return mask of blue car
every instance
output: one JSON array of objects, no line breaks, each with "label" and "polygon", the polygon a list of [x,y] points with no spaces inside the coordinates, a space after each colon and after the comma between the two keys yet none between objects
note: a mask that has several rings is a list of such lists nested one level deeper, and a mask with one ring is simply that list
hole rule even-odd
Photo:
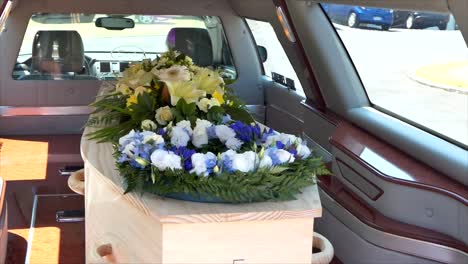
[{"label": "blue car", "polygon": [[382,30],[388,30],[393,23],[393,10],[380,8],[373,8],[360,6],[356,6],[335,4],[322,4],[323,8],[331,20],[334,22],[346,25],[350,27],[356,28],[363,24],[371,24],[381,26]]}]

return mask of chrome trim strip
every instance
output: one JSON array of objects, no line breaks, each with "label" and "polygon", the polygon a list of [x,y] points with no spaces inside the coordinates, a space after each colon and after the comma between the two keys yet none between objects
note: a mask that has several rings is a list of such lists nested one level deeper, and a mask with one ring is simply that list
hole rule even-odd
[{"label": "chrome trim strip", "polygon": [[91,107],[87,106],[59,106],[37,107],[27,107],[5,106],[0,106],[0,117],[6,117],[29,116],[64,116],[85,115],[89,115],[93,111]]},{"label": "chrome trim strip", "polygon": [[[0,106],[0,117],[30,116],[59,116],[82,115],[88,115],[92,113],[93,109],[88,106],[58,106],[36,107],[10,106]],[[256,114],[262,114],[265,110],[265,106],[261,105],[245,105],[249,110]]]},{"label": "chrome trim strip", "polygon": [[36,213],[37,207],[38,197],[36,194],[34,197],[32,212],[31,216],[31,220],[28,238],[27,243],[27,249],[25,259],[25,264],[29,264],[30,260],[32,246],[32,242],[34,237],[34,229],[36,218]]},{"label": "chrome trim strip", "polygon": [[0,15],[0,33],[3,32],[5,24],[6,21],[11,11],[13,6],[13,2],[11,0],[7,2],[4,8],[4,9]]}]

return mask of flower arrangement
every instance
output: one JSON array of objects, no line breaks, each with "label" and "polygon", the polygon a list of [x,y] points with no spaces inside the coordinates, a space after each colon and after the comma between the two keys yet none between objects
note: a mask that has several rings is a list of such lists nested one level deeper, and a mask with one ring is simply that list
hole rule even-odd
[{"label": "flower arrangement", "polygon": [[229,81],[223,79],[219,72],[196,66],[189,57],[176,51],[170,50],[153,61],[145,60],[128,68],[116,85],[115,91],[102,96],[93,105],[96,109],[89,121],[88,126],[99,128],[87,136],[102,142],[113,142],[116,164],[127,185],[126,192],[138,190],[169,197],[184,197],[191,200],[235,203],[274,200],[290,200],[304,188],[316,182],[316,176],[329,173],[320,158],[314,157],[304,141],[296,136],[277,132],[255,122],[244,105],[227,86]]}]

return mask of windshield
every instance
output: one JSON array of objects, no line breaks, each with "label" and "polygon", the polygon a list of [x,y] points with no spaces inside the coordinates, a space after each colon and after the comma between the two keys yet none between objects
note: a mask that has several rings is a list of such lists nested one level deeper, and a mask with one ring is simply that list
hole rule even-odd
[{"label": "windshield", "polygon": [[[166,51],[170,48],[186,53],[196,60],[203,61],[203,66],[211,66],[215,68],[229,68],[231,75],[235,73],[221,23],[219,17],[199,16],[143,15],[78,14],[60,14],[38,13],[31,16],[19,53],[16,67],[12,77],[16,79],[24,79],[24,76],[47,72],[49,68],[43,69],[40,65],[36,68],[34,60],[43,60],[44,53],[49,54],[48,60],[64,59],[59,53],[64,49],[60,45],[68,47],[65,52],[79,56],[81,44],[84,59],[83,66],[88,75],[100,79],[113,78],[120,75],[121,71],[133,62],[140,61],[144,59],[155,59],[157,55]],[[108,17],[119,17],[133,20],[135,27],[118,30],[113,30],[102,27],[98,27],[96,21]],[[37,42],[41,35],[47,35],[51,43],[47,44]],[[49,36],[57,32],[60,36],[53,38]],[[49,50],[44,50],[44,45],[50,45]],[[36,75],[34,79],[41,78]],[[184,42],[179,40],[184,37]],[[207,51],[207,47],[212,49]]]}]

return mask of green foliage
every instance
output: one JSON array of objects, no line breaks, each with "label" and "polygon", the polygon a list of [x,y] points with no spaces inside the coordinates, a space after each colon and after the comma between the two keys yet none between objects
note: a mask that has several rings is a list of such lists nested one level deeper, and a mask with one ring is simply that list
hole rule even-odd
[{"label": "green foliage", "polygon": [[128,107],[127,113],[131,118],[133,120],[138,124],[137,128],[141,122],[146,119],[151,119],[154,117],[156,105],[156,99],[149,93],[143,93],[138,95],[138,102],[137,104],[133,104]]},{"label": "green foliage", "polygon": [[221,123],[222,120],[224,115],[225,115],[225,109],[219,106],[214,106],[210,108],[207,114],[207,120],[215,124],[217,124]]},{"label": "green foliage", "polygon": [[243,108],[229,106],[225,106],[224,108],[226,113],[230,115],[233,120],[238,120],[243,122],[247,124],[254,122],[254,120],[253,118],[247,110]]},{"label": "green foliage", "polygon": [[175,108],[171,109],[174,117],[174,123],[176,123],[184,120],[188,120],[193,124],[191,125],[195,125],[195,123],[199,114],[198,115],[197,107],[195,103],[192,103],[188,104],[184,99],[180,99],[177,104]]},{"label": "green foliage", "polygon": [[230,203],[237,203],[291,200],[306,187],[316,183],[317,176],[330,174],[320,158],[310,158],[305,160],[301,160],[288,164],[288,167],[276,167],[271,170],[259,170],[254,173],[243,173],[239,172],[231,173],[222,173],[216,176],[204,177],[199,177],[194,174],[190,174],[182,170],[160,172],[154,167],[148,166],[143,170],[138,170],[132,167],[128,164],[117,164],[119,171],[124,178],[127,185],[126,192],[135,191],[148,192],[163,196],[175,193],[182,193],[187,194],[195,198],[207,197]]},{"label": "green foliage", "polygon": [[154,110],[156,107],[156,99],[151,93],[143,93],[138,96],[138,104],[133,104],[126,108],[126,97],[115,94],[108,95],[100,99],[91,105],[95,107],[95,111],[85,126],[96,127],[100,129],[86,135],[92,140],[96,140],[100,143],[105,142],[114,142],[131,131],[133,129],[138,128],[143,120],[153,118],[155,113]]}]

